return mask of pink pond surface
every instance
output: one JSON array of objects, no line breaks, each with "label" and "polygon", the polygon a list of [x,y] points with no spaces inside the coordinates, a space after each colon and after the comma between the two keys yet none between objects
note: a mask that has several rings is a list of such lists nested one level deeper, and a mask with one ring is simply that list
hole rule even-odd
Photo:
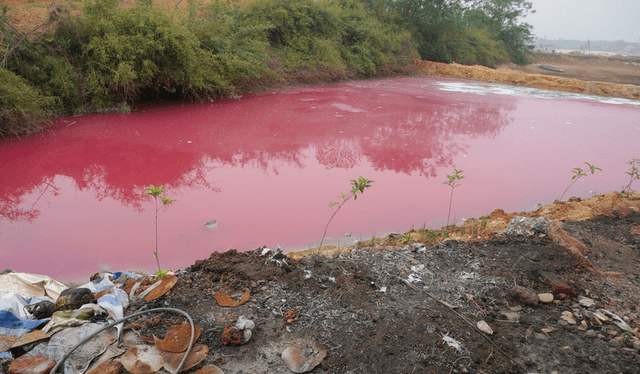
[{"label": "pink pond surface", "polygon": [[[153,270],[153,203],[143,193],[144,185],[163,184],[176,202],[160,214],[160,254],[165,267],[184,267],[212,252],[230,248],[251,249],[264,245],[294,249],[316,244],[330,212],[328,203],[349,187],[349,179],[362,175],[376,181],[362,199],[348,203],[330,228],[330,243],[346,243],[354,239],[425,226],[438,227],[446,219],[448,190],[442,181],[453,166],[463,169],[466,177],[456,194],[454,206],[456,220],[485,214],[498,207],[507,210],[530,209],[556,199],[570,178],[570,169],[588,160],[600,165],[605,171],[578,183],[572,193],[584,197],[621,188],[625,180],[626,161],[640,155],[640,107],[599,103],[573,99],[545,99],[530,97],[441,91],[438,81],[428,78],[399,78],[290,89],[212,103],[153,107],[129,114],[93,115],[61,119],[52,131],[23,139],[0,142],[0,267],[26,272],[45,273],[63,280],[79,280],[98,270]],[[206,228],[205,222],[216,220],[216,228]]]}]

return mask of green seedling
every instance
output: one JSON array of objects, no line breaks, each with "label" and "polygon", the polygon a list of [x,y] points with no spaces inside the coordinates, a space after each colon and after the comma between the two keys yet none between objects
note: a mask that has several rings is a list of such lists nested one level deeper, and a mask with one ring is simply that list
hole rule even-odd
[{"label": "green seedling", "polygon": [[601,168],[595,165],[588,162],[583,163],[587,166],[587,168],[577,167],[572,169],[572,173],[571,180],[569,184],[565,189],[558,200],[562,202],[562,200],[566,194],[577,181],[589,175],[593,175],[603,170]]},{"label": "green seedling", "polygon": [[357,200],[358,196],[362,195],[372,184],[374,182],[364,177],[358,177],[357,179],[351,180],[351,190],[348,192],[340,194],[339,198],[336,202],[331,202],[329,206],[334,210],[325,226],[319,246],[319,249],[321,249],[323,245],[328,229],[332,221],[338,213],[347,202],[351,200]]},{"label": "green seedling", "polygon": [[145,193],[150,196],[154,198],[155,216],[155,247],[154,256],[156,261],[157,269],[156,275],[161,277],[167,274],[167,270],[162,269],[160,263],[159,259],[158,240],[158,214],[160,205],[167,206],[173,203],[175,201],[173,199],[165,195],[165,190],[164,186],[159,186],[151,185],[145,188]]},{"label": "green seedling", "polygon": [[463,170],[454,167],[452,174],[447,175],[447,180],[443,183],[449,186],[450,190],[450,196],[448,209],[448,213],[446,222],[446,226],[449,226],[450,219],[452,208],[453,198],[454,194],[454,190],[462,184],[458,183],[464,179]]},{"label": "green seedling", "polygon": [[632,186],[634,182],[640,180],[640,159],[632,159],[629,163],[629,168],[626,174],[629,175],[629,181],[624,188],[622,192],[628,193],[632,192]]}]

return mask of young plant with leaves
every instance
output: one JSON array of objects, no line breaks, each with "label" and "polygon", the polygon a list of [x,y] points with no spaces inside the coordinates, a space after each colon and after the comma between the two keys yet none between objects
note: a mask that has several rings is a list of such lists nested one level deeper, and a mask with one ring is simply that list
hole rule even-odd
[{"label": "young plant with leaves", "polygon": [[339,196],[339,200],[334,202],[330,202],[330,207],[333,211],[328,221],[325,226],[319,246],[319,249],[321,249],[323,245],[328,229],[332,221],[338,213],[347,202],[351,200],[357,200],[358,196],[362,195],[372,184],[374,182],[364,177],[358,177],[357,179],[351,180],[351,191],[343,193]]},{"label": "young plant with leaves", "polygon": [[623,189],[623,193],[628,193],[632,192],[632,184],[636,181],[640,180],[640,159],[632,159],[629,163],[629,168],[626,174],[629,175],[629,181]]},{"label": "young plant with leaves", "polygon": [[585,161],[586,168],[580,167],[573,168],[572,171],[571,181],[560,196],[558,200],[561,201],[573,185],[579,180],[589,175],[593,175],[603,170],[601,168],[595,165]]},{"label": "young plant with leaves", "polygon": [[150,196],[154,199],[155,215],[155,248],[154,255],[156,262],[157,267],[157,271],[156,275],[161,277],[167,273],[167,271],[162,269],[160,263],[159,259],[158,242],[158,214],[160,205],[165,206],[171,205],[174,201],[173,199],[165,195],[165,190],[164,186],[159,186],[151,185],[145,188],[145,193]]},{"label": "young plant with leaves", "polygon": [[461,185],[458,183],[464,179],[463,170],[454,167],[453,172],[447,176],[447,180],[443,183],[449,186],[450,190],[450,195],[446,225],[449,226],[450,219],[452,208],[453,197],[455,189]]}]

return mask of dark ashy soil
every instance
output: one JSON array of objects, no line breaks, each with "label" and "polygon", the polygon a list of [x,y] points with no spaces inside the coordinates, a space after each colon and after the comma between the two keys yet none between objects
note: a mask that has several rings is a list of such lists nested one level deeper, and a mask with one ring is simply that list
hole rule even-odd
[{"label": "dark ashy soil", "polygon": [[[179,282],[169,295],[155,302],[155,306],[171,306],[187,310],[203,328],[202,342],[210,347],[208,362],[216,364],[227,373],[290,373],[279,356],[286,346],[298,338],[311,338],[329,347],[329,355],[313,373],[640,373],[640,342],[637,331],[625,332],[610,320],[599,323],[592,313],[602,309],[615,313],[634,329],[640,322],[640,214],[634,213],[625,217],[603,217],[580,222],[564,222],[564,230],[587,245],[589,260],[597,267],[596,271],[584,269],[568,251],[543,235],[522,238],[499,235],[493,240],[477,242],[445,241],[420,253],[412,251],[414,246],[362,248],[332,258],[312,256],[282,264],[257,251],[246,253],[230,252],[215,254],[179,274]],[[243,346],[223,346],[221,338],[223,326],[241,315],[248,317],[256,323],[252,339]],[[222,308],[216,304],[212,294],[221,288],[251,291],[251,300],[238,308]],[[546,304],[527,305],[511,291],[517,285],[537,294],[555,292],[555,301]],[[474,326],[483,319],[494,331],[494,335],[484,335]],[[283,315],[292,309],[299,311],[298,319],[288,326]],[[563,312],[571,312],[575,325],[560,318]],[[579,302],[583,296],[593,300],[596,305],[586,306]],[[444,337],[460,342],[459,350],[446,343]]]}]

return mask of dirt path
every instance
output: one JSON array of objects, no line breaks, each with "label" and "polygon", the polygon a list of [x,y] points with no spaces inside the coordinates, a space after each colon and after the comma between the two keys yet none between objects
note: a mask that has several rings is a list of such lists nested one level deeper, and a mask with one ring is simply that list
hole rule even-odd
[{"label": "dirt path", "polygon": [[482,66],[471,66],[455,64],[449,64],[427,61],[418,61],[417,66],[417,71],[422,74],[461,78],[480,81],[525,86],[545,89],[611,97],[617,97],[640,100],[640,86],[631,84],[625,84],[584,80],[567,77],[556,76],[545,74],[531,74],[503,67],[498,69],[494,69]]},{"label": "dirt path", "polygon": [[[249,253],[226,252],[198,262],[183,273],[175,290],[156,304],[186,309],[204,329],[202,341],[211,348],[207,361],[221,367],[225,373],[290,373],[279,356],[288,345],[300,339],[311,339],[327,347],[328,355],[313,373],[554,373],[640,373],[640,336],[637,328],[640,324],[640,208],[640,196],[609,195],[588,201],[557,204],[529,214],[548,218],[503,228],[487,229],[486,238],[477,241],[441,240],[425,246],[411,239],[398,244],[398,235],[332,256],[301,256],[297,261],[257,250]],[[224,346],[221,339],[222,326],[231,323],[242,314],[257,323],[252,338],[245,346]],[[225,308],[217,306],[212,293],[226,287],[251,290],[251,301],[239,307]],[[581,259],[554,232],[553,225],[585,248]],[[484,320],[494,331],[493,335],[484,334],[474,326]],[[552,293],[554,300],[549,303],[539,302],[537,293]],[[514,216],[497,212],[492,220],[510,221]]]},{"label": "dirt path", "polygon": [[[590,55],[577,55],[557,54],[537,53],[532,56],[533,63],[522,66],[511,64],[503,66],[510,69],[516,70],[531,74],[545,74],[568,78],[574,78],[589,81],[595,81],[627,84],[640,85],[640,57],[610,57]],[[544,69],[550,65],[552,68],[559,68],[562,72]]]}]

